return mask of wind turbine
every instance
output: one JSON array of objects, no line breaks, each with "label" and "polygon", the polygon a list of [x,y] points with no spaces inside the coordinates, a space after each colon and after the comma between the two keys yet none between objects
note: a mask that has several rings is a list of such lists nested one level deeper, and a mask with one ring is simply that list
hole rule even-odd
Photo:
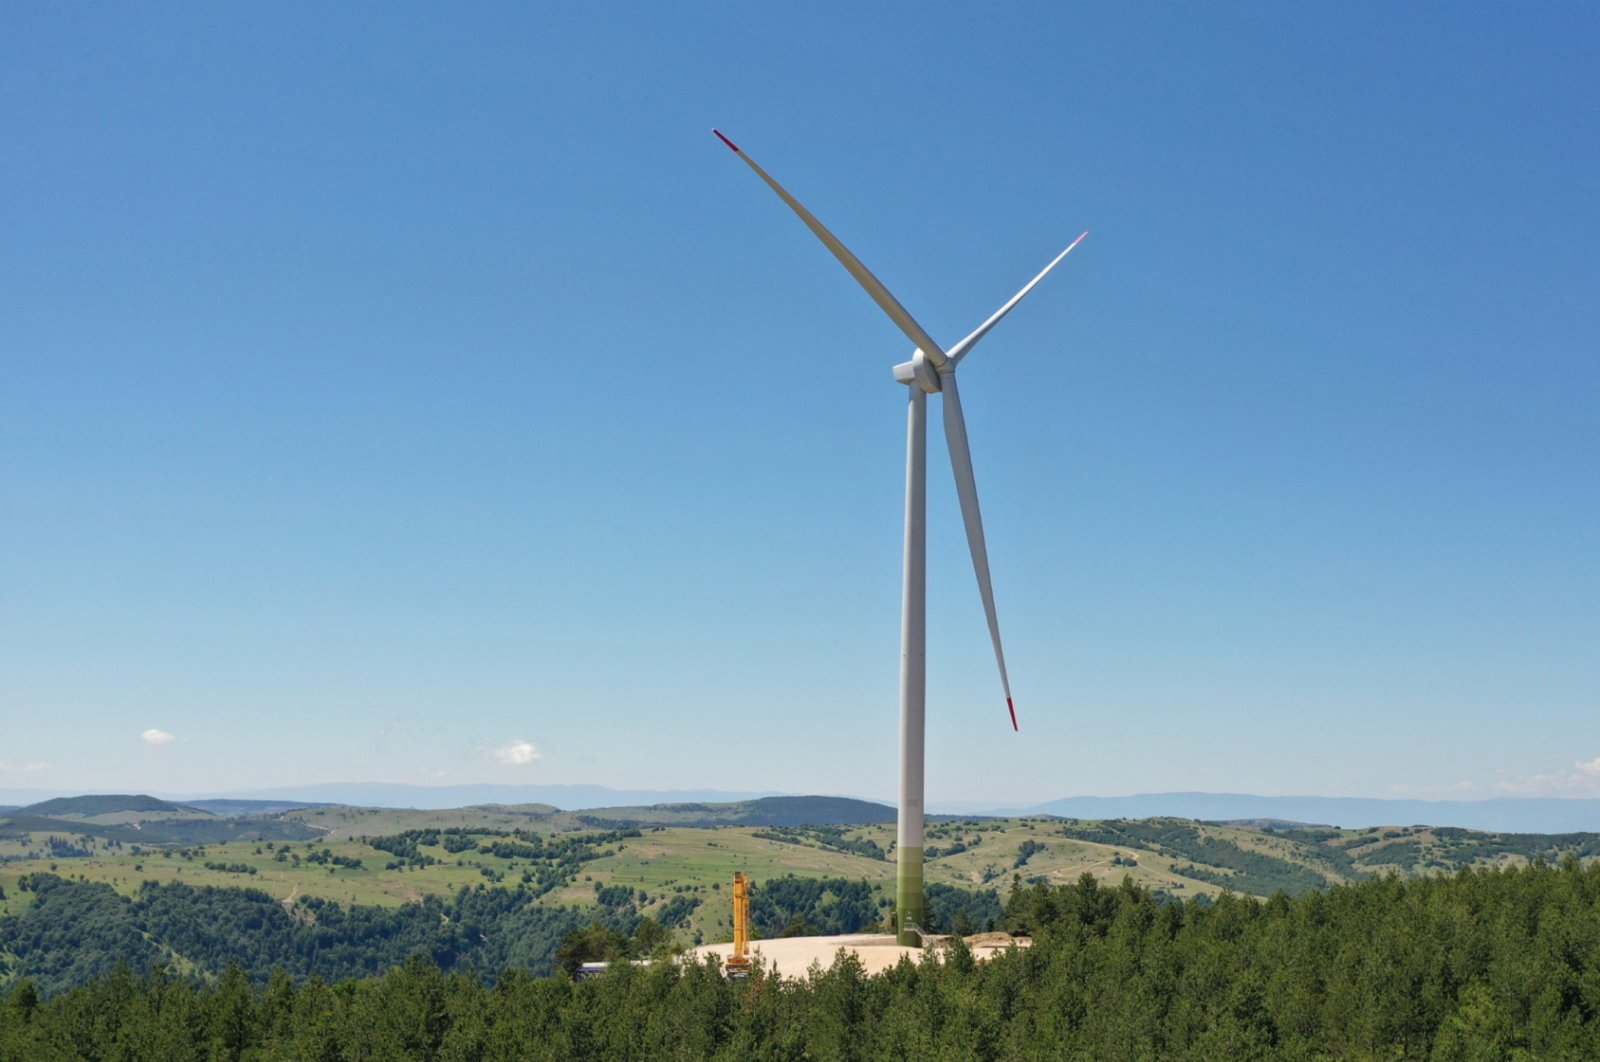
[{"label": "wind turbine", "polygon": [[926,533],[926,399],[929,394],[942,393],[944,428],[969,547],[1013,730],[1018,727],[1005,665],[966,430],[955,377],[956,368],[973,347],[1047,275],[1088,233],[1084,232],[979,327],[948,350],[941,348],[883,285],[827,228],[762,168],[715,128],[714,134],[737,155],[777,194],[820,240],[915,347],[910,360],[893,366],[894,378],[909,388],[900,695],[901,718],[896,901],[898,941],[903,945],[919,944],[923,919],[925,647]]}]

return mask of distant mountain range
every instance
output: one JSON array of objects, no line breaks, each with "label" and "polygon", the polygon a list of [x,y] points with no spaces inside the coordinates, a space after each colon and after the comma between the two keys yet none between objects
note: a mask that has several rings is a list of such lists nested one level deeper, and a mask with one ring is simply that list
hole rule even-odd
[{"label": "distant mountain range", "polygon": [[1268,819],[1345,827],[1422,824],[1504,832],[1549,833],[1600,831],[1600,799],[1504,798],[1475,801],[1441,801],[1305,796],[1260,796],[1245,794],[1177,792],[1111,797],[1072,797],[1022,808],[1003,809],[987,812],[996,815],[1048,814],[1081,819],[1140,819],[1163,816],[1209,821]]},{"label": "distant mountain range", "polygon": [[721,826],[784,827],[893,823],[897,811],[881,804],[829,796],[780,796],[733,802],[676,802],[567,811],[545,804],[482,803],[450,809],[380,809],[323,803],[234,800],[202,801],[180,804],[141,794],[111,794],[55,798],[0,814],[0,841],[11,841],[22,847],[39,843],[36,835],[46,833],[72,848],[71,838],[101,838],[106,842],[160,846],[349,836],[346,825],[353,815],[365,831],[383,823],[382,829],[400,833],[420,820],[434,827],[498,829],[535,827],[557,831],[658,826],[716,827]]},{"label": "distant mountain range", "polygon": [[[211,799],[240,799],[282,802],[347,804],[351,806],[432,809],[446,809],[486,804],[547,804],[566,810],[621,806],[643,806],[667,803],[729,803],[785,794],[774,791],[750,792],[711,790],[616,789],[595,785],[510,785],[484,784],[429,786],[371,782],[352,782],[215,793]],[[186,803],[206,807],[207,801],[175,796]]]},{"label": "distant mountain range", "polygon": [[[1170,792],[1111,797],[1079,796],[1030,805],[1006,807],[952,802],[935,808],[944,815],[1051,815],[1083,819],[1140,819],[1162,816],[1209,821],[1272,820],[1351,827],[1424,824],[1503,832],[1548,833],[1600,831],[1600,799],[1504,798],[1476,801],[1441,801],[1188,792]],[[205,795],[168,795],[168,800],[224,817],[270,814],[305,806],[340,804],[364,807],[442,809],[491,804],[547,804],[567,811],[641,809],[656,805],[735,804],[786,794],[712,790],[630,790],[588,785],[501,785],[419,786],[384,783],[332,783]],[[0,805],[33,805],[27,812],[38,815],[38,802],[67,795],[35,790],[0,791]]]}]

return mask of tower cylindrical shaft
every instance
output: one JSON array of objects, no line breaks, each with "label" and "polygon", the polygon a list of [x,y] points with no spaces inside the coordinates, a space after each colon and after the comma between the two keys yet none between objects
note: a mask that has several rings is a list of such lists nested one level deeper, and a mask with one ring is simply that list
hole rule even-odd
[{"label": "tower cylindrical shaft", "polygon": [[900,699],[900,776],[897,847],[896,929],[900,945],[920,945],[920,936],[908,927],[924,928],[923,860],[924,836],[924,726],[925,704],[926,479],[927,395],[920,387],[909,386]]}]

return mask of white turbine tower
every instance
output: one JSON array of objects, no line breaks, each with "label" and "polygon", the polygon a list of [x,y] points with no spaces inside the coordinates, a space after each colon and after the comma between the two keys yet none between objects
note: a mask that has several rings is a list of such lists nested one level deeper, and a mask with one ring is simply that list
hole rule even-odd
[{"label": "white turbine tower", "polygon": [[970,551],[1012,725],[1017,727],[994,603],[982,522],[955,373],[964,356],[1087,235],[1085,231],[977,329],[948,350],[941,349],[883,285],[826,227],[746,154],[719,131],[713,130],[801,219],[915,346],[911,359],[894,367],[895,380],[909,387],[900,700],[901,716],[901,767],[897,848],[897,931],[901,945],[919,944],[923,912],[926,526],[926,399],[928,394],[942,393],[945,434]]}]

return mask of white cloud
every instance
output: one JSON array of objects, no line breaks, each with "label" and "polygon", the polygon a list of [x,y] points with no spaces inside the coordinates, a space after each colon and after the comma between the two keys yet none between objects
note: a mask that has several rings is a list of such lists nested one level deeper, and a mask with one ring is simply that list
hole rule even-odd
[{"label": "white cloud", "polygon": [[30,762],[19,766],[15,766],[8,762],[0,761],[0,774],[35,774],[50,770],[51,764],[41,761]]},{"label": "white cloud", "polygon": [[487,753],[491,758],[500,763],[513,766],[526,766],[539,759],[541,755],[532,743],[524,740],[516,740],[506,744],[490,748]]},{"label": "white cloud", "polygon": [[1496,783],[1496,789],[1504,793],[1520,796],[1571,797],[1589,797],[1600,798],[1600,756],[1593,760],[1573,763],[1570,767],[1537,774],[1521,779],[1503,779]]},{"label": "white cloud", "polygon": [[157,728],[150,728],[143,732],[141,736],[144,741],[153,746],[162,746],[175,741],[175,735]]},{"label": "white cloud", "polygon": [[387,752],[397,751],[410,742],[415,735],[413,726],[397,717],[377,731],[374,739],[376,748],[380,751]]}]

